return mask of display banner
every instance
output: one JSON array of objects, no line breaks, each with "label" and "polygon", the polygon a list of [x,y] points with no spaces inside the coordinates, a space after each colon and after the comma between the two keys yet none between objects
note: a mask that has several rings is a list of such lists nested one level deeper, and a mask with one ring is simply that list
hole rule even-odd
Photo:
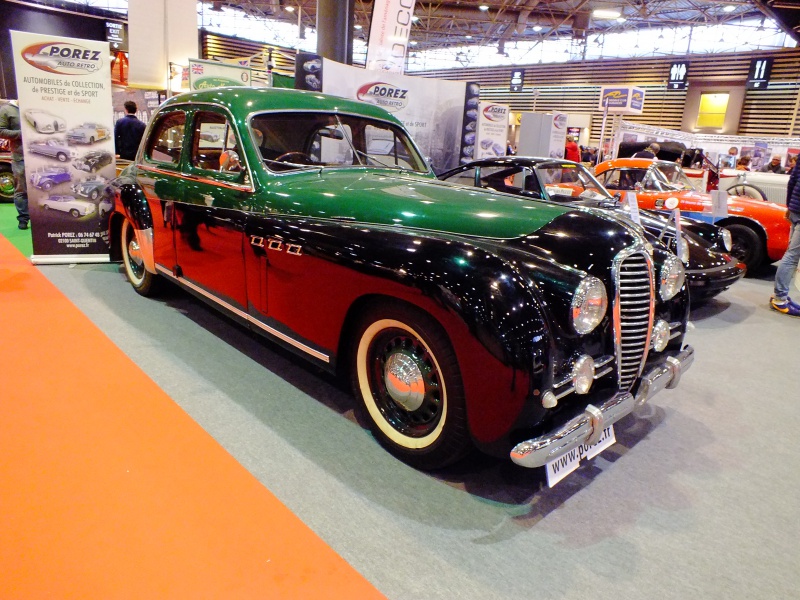
[{"label": "display banner", "polygon": [[230,86],[251,86],[251,68],[212,61],[189,59],[189,90],[199,90]]},{"label": "display banner", "polygon": [[405,60],[414,10],[415,0],[374,0],[366,59],[366,69],[371,70],[377,70],[393,73],[404,74]]},{"label": "display banner", "polygon": [[104,194],[106,182],[115,175],[111,74],[109,43],[14,31],[10,31],[19,101],[32,233],[33,263],[108,262],[108,216],[112,207]]},{"label": "display banner", "polygon": [[623,86],[603,86],[601,89],[600,100],[597,109],[602,111],[607,109],[608,113],[617,114],[641,114],[643,111],[644,95],[645,95],[644,89],[640,88]]},{"label": "display banner", "polygon": [[468,82],[465,87],[465,94],[463,107],[462,122],[459,147],[459,163],[465,164],[474,160],[475,150],[475,141],[478,125],[479,103],[480,85],[475,82]]},{"label": "display banner", "polygon": [[552,126],[550,132],[549,152],[548,155],[553,158],[564,158],[566,142],[568,114],[555,112],[552,115]]},{"label": "display banner", "polygon": [[[437,173],[454,167],[458,164],[467,82],[407,76],[388,72],[379,73],[343,64],[327,59],[322,59],[321,71],[316,74],[322,82],[322,91],[325,93],[363,101],[380,106],[390,112],[403,123],[424,155],[430,159]],[[475,106],[466,111],[475,111],[473,117],[477,120],[478,106],[477,96],[473,97]]]},{"label": "display banner", "polygon": [[475,143],[475,159],[492,158],[506,155],[509,116],[510,112],[509,106],[488,102],[479,102],[477,136]]}]

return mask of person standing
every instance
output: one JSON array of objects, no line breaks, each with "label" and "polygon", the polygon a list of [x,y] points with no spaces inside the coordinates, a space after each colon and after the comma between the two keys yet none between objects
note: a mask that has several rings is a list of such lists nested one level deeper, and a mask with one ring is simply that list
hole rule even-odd
[{"label": "person standing", "polygon": [[772,309],[789,316],[800,317],[800,305],[792,301],[788,294],[791,283],[800,262],[800,169],[794,168],[791,173],[787,187],[787,208],[786,217],[790,224],[789,245],[780,262],[776,271],[773,295],[770,300],[770,305]]},{"label": "person standing", "polygon": [[657,158],[657,155],[660,150],[660,145],[654,142],[645,149],[635,153],[631,158],[648,158],[653,159]]},{"label": "person standing", "polygon": [[142,137],[147,126],[136,116],[137,106],[134,102],[129,100],[123,103],[127,114],[116,122],[115,127],[115,145],[117,157],[128,160],[134,160]]},{"label": "person standing", "polygon": [[27,229],[30,218],[28,210],[27,184],[25,173],[23,147],[21,133],[20,111],[14,100],[0,106],[0,137],[10,140],[12,163],[12,171],[15,183],[14,202],[17,212],[18,228],[23,230]]},{"label": "person standing", "polygon": [[566,138],[565,153],[565,159],[577,162],[581,162],[581,157],[579,148],[577,143],[572,135],[568,135]]},{"label": "person standing", "polygon": [[777,174],[784,174],[785,171],[781,165],[781,157],[777,155],[773,155],[770,162],[760,169],[761,172],[769,172]]}]

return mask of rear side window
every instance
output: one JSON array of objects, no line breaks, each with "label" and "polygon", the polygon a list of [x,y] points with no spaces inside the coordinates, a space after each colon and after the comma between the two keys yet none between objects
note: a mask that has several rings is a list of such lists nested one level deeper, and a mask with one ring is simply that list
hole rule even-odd
[{"label": "rear side window", "polygon": [[161,116],[154,126],[146,148],[145,156],[152,161],[166,164],[179,165],[183,145],[186,116],[182,111],[176,111]]}]

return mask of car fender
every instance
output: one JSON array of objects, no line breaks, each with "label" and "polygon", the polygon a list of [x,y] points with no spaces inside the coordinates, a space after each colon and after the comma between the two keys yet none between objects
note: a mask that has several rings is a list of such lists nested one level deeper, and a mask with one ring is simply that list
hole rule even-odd
[{"label": "car fender", "polygon": [[121,260],[122,258],[119,246],[119,237],[124,219],[128,218],[134,227],[146,270],[151,273],[156,273],[153,249],[153,218],[144,193],[138,184],[131,178],[123,177],[116,180],[106,188],[105,194],[112,196],[108,200],[114,207],[109,229],[110,235],[109,243],[110,243],[111,260]]}]

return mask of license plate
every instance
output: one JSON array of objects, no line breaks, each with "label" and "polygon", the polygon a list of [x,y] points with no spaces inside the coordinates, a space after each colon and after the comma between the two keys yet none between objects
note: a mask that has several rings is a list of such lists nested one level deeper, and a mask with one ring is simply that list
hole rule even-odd
[{"label": "license plate", "polygon": [[616,442],[613,424],[604,429],[598,442],[590,446],[586,446],[582,444],[556,459],[547,463],[546,467],[548,486],[551,488],[579,467],[581,460],[593,458],[610,446]]}]

